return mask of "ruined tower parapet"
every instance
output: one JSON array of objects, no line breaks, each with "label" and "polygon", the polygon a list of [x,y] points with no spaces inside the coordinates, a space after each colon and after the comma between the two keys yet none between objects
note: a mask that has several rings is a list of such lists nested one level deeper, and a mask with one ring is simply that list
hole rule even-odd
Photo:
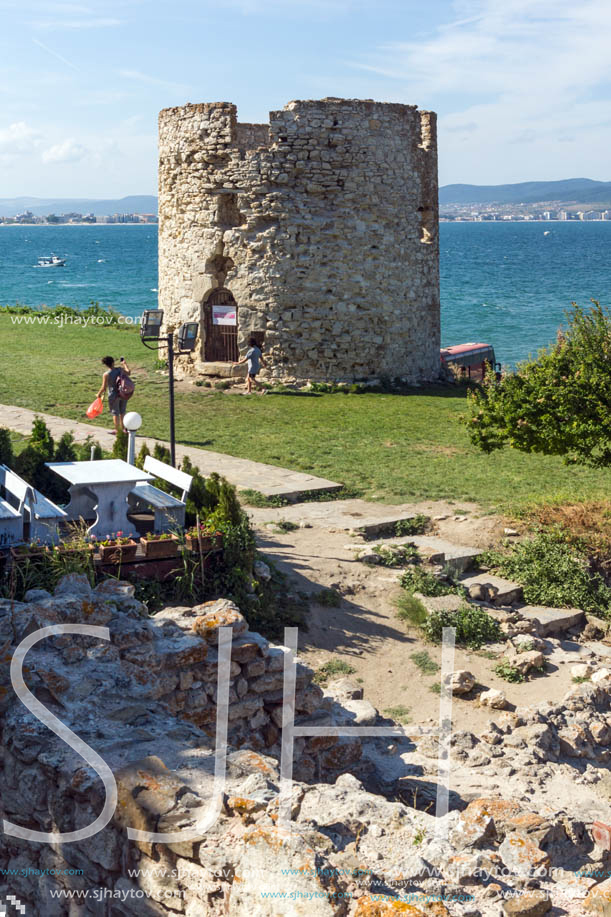
[{"label": "ruined tower parapet", "polygon": [[223,369],[244,347],[252,332],[262,338],[271,378],[332,380],[402,376],[413,382],[437,377],[439,368],[439,313],[436,115],[413,106],[354,100],[326,99],[318,101],[295,101],[270,115],[270,125],[238,124],[236,107],[228,103],[200,104],[164,110],[160,115],[159,213],[159,299],[170,327],[191,319],[201,322],[201,348],[195,359],[196,370]]}]

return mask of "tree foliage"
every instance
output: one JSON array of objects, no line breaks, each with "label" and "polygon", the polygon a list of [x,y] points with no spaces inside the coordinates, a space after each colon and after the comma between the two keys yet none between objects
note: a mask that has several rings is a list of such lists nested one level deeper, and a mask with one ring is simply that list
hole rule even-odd
[{"label": "tree foliage", "polygon": [[522,451],[564,456],[567,462],[602,467],[611,466],[611,314],[593,300],[593,308],[584,309],[573,303],[568,315],[567,331],[560,331],[555,346],[540,352],[537,358],[520,364],[517,371],[496,382],[493,375],[469,396],[470,412],[467,421],[472,442],[488,454],[507,445]]}]

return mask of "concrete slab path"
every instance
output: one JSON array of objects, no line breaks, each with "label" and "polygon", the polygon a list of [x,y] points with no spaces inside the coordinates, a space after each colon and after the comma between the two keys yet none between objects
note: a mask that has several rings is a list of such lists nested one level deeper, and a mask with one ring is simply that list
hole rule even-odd
[{"label": "concrete slab path", "polygon": [[[211,451],[178,444],[176,448],[177,462],[187,455],[206,477],[213,472],[221,474],[240,489],[252,489],[269,496],[278,496],[287,499],[297,499],[304,493],[340,490],[341,484],[304,473]],[[72,432],[76,441],[82,443],[90,434],[106,450],[112,450],[114,437],[108,430],[88,423],[63,418],[14,406],[0,405],[0,426],[26,436],[30,434],[34,419],[37,415],[45,421],[55,439],[67,432]],[[151,438],[137,436],[136,450],[145,442],[151,450],[158,441]],[[167,442],[160,443],[169,447]]]}]

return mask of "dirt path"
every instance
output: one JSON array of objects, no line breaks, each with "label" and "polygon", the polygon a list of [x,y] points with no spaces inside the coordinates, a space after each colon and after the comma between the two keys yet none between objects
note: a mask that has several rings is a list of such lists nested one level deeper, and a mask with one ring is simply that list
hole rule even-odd
[{"label": "dirt path", "polygon": [[[307,632],[300,631],[299,647],[303,661],[317,669],[331,659],[340,659],[355,668],[352,677],[362,683],[364,695],[381,713],[394,708],[409,708],[409,722],[437,721],[440,698],[430,687],[440,680],[438,675],[422,673],[411,657],[413,653],[426,650],[435,662],[440,663],[441,647],[424,643],[417,630],[408,628],[396,615],[395,600],[401,592],[398,582],[400,571],[390,568],[372,567],[355,560],[354,546],[365,543],[342,530],[334,530],[328,519],[315,524],[317,509],[304,504],[280,509],[251,509],[250,513],[256,526],[260,551],[290,578],[291,589],[311,595]],[[509,684],[493,672],[495,661],[485,654],[457,648],[455,668],[471,670],[479,684],[504,691],[511,706],[560,700],[571,686],[570,665],[582,660],[584,650],[575,642],[549,640],[547,673],[520,684]],[[505,522],[501,517],[482,514],[474,504],[413,503],[412,512],[444,517],[435,523],[439,535],[451,541],[485,548],[502,537]],[[475,701],[456,698],[454,705],[455,728],[475,731],[484,728],[492,712]],[[316,602],[315,595],[325,588],[334,588],[342,597],[340,607],[330,607]],[[273,524],[290,516],[293,524],[311,525],[283,533]]]}]

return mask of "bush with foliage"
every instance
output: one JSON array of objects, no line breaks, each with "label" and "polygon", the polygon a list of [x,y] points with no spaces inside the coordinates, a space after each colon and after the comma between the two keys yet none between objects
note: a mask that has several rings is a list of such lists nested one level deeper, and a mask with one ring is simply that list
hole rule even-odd
[{"label": "bush with foliage", "polygon": [[499,623],[481,607],[465,604],[456,611],[435,611],[430,613],[422,626],[423,632],[428,639],[436,643],[442,642],[443,627],[456,627],[456,643],[477,649],[487,642],[496,642],[502,639],[503,635]]},{"label": "bush with foliage", "polygon": [[484,563],[522,585],[526,601],[531,604],[556,607],[575,607],[586,611],[611,617],[611,588],[605,582],[600,574],[591,570],[587,554],[576,545],[568,543],[564,534],[560,530],[536,533],[533,537],[512,545],[508,551],[491,551],[482,556]]},{"label": "bush with foliage", "polygon": [[419,565],[409,567],[402,575],[400,579],[400,583],[403,588],[410,592],[417,592],[429,597],[441,596],[451,594],[460,594],[465,592],[464,588],[453,584],[447,577],[441,578],[422,569]]},{"label": "bush with foliage", "polygon": [[470,396],[470,415],[467,419],[471,441],[487,453],[508,445],[521,451],[565,456],[566,461],[598,467],[611,466],[611,314],[594,301],[593,308],[586,310],[573,303],[566,331],[560,332],[555,347],[541,351],[537,358],[520,364],[516,373],[508,374],[498,383],[492,373]]},{"label": "bush with foliage", "polygon": [[11,438],[9,429],[4,428],[0,428],[0,463],[12,468],[14,458]]}]

